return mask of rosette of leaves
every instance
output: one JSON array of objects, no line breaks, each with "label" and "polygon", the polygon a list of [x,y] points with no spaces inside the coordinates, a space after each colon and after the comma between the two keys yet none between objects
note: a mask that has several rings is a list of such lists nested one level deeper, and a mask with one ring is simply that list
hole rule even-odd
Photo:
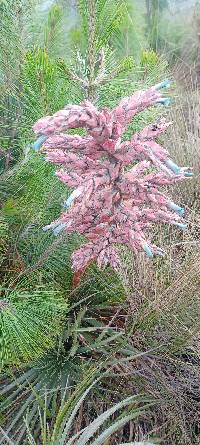
[{"label": "rosette of leaves", "polygon": [[[95,320],[85,308],[81,308],[76,314],[72,315],[72,308],[75,310],[77,304],[75,303],[67,315],[63,332],[59,337],[55,346],[41,357],[19,370],[14,369],[2,375],[0,387],[0,409],[3,420],[2,426],[5,434],[17,444],[23,440],[26,434],[25,417],[36,441],[40,436],[43,427],[39,422],[44,415],[52,427],[62,404],[71,397],[72,388],[87,388],[89,371],[95,364],[98,368],[94,373],[94,379],[99,377],[99,367],[104,372],[108,367],[119,363],[121,358],[123,362],[138,354],[134,348],[126,345],[127,341],[123,331],[119,331],[116,325],[112,327],[103,323],[100,317]],[[106,399],[104,395],[105,388],[103,384],[103,393],[98,391],[98,399],[103,397],[106,410],[112,400],[112,388]],[[109,374],[109,386],[112,387],[111,378],[117,378],[117,372]],[[90,407],[88,415],[89,420],[94,419],[94,413]],[[98,405],[98,400],[94,404],[95,414],[99,414],[95,410]],[[121,356],[122,350],[125,357]],[[124,398],[127,395],[125,390]]]},{"label": "rosette of leaves", "polygon": [[0,340],[1,344],[0,351],[0,359],[1,367],[8,365],[16,365],[18,366],[22,363],[28,362],[37,357],[41,356],[44,352],[55,344],[55,339],[61,330],[63,322],[68,306],[60,294],[56,291],[36,290],[31,294],[27,292],[21,292],[13,291],[8,298],[0,300]]},{"label": "rosette of leaves", "polygon": [[[143,415],[146,411],[154,402],[146,396],[140,394],[122,398],[116,403],[108,407],[100,414],[93,416],[90,412],[89,419],[89,423],[85,423],[84,416],[82,416],[82,408],[87,413],[87,404],[90,399],[92,390],[93,394],[100,389],[101,384],[100,381],[103,377],[106,377],[106,373],[101,373],[101,378],[98,374],[102,371],[101,367],[89,367],[83,378],[74,388],[70,390],[69,383],[66,382],[65,390],[61,398],[59,406],[55,402],[54,407],[49,405],[49,398],[53,397],[53,391],[47,391],[37,397],[37,403],[31,407],[31,400],[34,399],[34,389],[29,398],[29,407],[28,411],[25,406],[20,409],[18,416],[22,414],[20,412],[23,408],[24,416],[23,426],[15,429],[14,438],[11,432],[15,422],[16,416],[6,431],[0,427],[3,443],[7,443],[10,445],[25,443],[35,445],[40,442],[43,445],[63,445],[67,443],[69,445],[101,445],[125,426],[129,422]],[[21,378],[20,387],[25,386],[25,382]],[[26,443],[22,438],[26,435]],[[89,403],[90,409],[91,412],[91,403]],[[37,422],[34,421],[36,416]]]}]

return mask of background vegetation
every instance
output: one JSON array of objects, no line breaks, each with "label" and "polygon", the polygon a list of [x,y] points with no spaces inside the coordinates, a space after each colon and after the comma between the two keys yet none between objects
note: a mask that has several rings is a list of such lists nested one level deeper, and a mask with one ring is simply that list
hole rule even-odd
[{"label": "background vegetation", "polygon": [[[200,310],[199,297],[200,256],[199,249],[199,174],[200,170],[199,133],[199,42],[200,6],[194,1],[145,0],[81,0],[77,2],[62,0],[1,0],[0,5],[0,92],[1,96],[0,151],[0,259],[1,271],[0,328],[1,404],[0,427],[0,444],[85,445],[138,443],[170,445],[199,444],[199,404],[200,400],[199,323]],[[172,88],[173,104],[167,114],[174,124],[163,140],[175,160],[182,165],[192,165],[195,177],[173,190],[177,201],[186,206],[190,229],[183,234],[171,228],[158,227],[154,234],[168,254],[165,259],[148,260],[143,255],[136,257],[126,250],[122,251],[122,268],[117,276],[110,268],[100,272],[94,265],[89,269],[78,288],[72,289],[71,253],[80,243],[79,236],[55,236],[43,232],[41,228],[58,215],[66,197],[66,188],[55,178],[54,167],[46,163],[41,156],[30,150],[33,139],[32,125],[41,116],[55,112],[68,103],[78,103],[85,98],[91,98],[97,106],[113,107],[121,98],[140,88],[145,88],[168,76],[173,80]],[[127,132],[126,137],[149,122],[153,122],[163,112],[160,108],[146,111],[134,119]],[[89,80],[89,87],[85,87],[85,80]]]}]

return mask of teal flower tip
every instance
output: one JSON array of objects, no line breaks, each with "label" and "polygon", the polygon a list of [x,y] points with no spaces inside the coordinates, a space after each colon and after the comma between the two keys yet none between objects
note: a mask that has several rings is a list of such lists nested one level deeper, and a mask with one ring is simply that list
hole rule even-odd
[{"label": "teal flower tip", "polygon": [[148,245],[149,244],[144,244],[143,247],[145,252],[149,258],[152,258],[154,256],[152,251]]},{"label": "teal flower tip", "polygon": [[176,222],[177,227],[178,227],[183,230],[186,230],[188,226],[187,224],[177,223]]},{"label": "teal flower tip", "polygon": [[164,106],[169,106],[171,104],[171,100],[170,98],[166,98],[162,97],[155,102]]},{"label": "teal flower tip", "polygon": [[191,172],[184,172],[184,176],[187,177],[192,177],[193,175],[193,173]]},{"label": "teal flower tip", "polygon": [[177,212],[180,216],[184,216],[185,212],[185,209],[180,207],[177,211]]},{"label": "teal flower tip", "polygon": [[168,159],[165,163],[168,168],[172,170],[175,174],[182,174],[186,177],[192,177],[193,175],[193,173],[191,171],[187,171],[187,169],[183,168],[180,167],[176,164],[170,159]]},{"label": "teal flower tip", "polygon": [[166,166],[170,169],[175,173],[177,174],[181,173],[181,168],[171,160],[169,158],[166,162]]},{"label": "teal flower tip", "polygon": [[63,206],[64,209],[66,209],[70,207],[72,201],[68,198],[68,199],[64,201]]},{"label": "teal flower tip", "polygon": [[181,207],[172,202],[168,202],[170,203],[168,205],[170,209],[174,211],[181,216],[183,216],[185,212],[184,208]]},{"label": "teal flower tip", "polygon": [[66,201],[64,201],[63,206],[65,208],[69,208],[72,204],[75,199],[75,198],[79,197],[81,193],[80,189],[75,189],[70,195]]},{"label": "teal flower tip", "polygon": [[46,226],[41,229],[45,232],[46,232],[50,229]]},{"label": "teal flower tip", "polygon": [[169,88],[171,84],[171,81],[169,79],[165,79],[165,80],[161,82],[156,85],[155,84],[155,88],[154,86],[155,90],[159,90],[163,88]]},{"label": "teal flower tip", "polygon": [[61,231],[62,232],[66,226],[66,223],[60,223],[54,230],[53,228],[53,232],[55,236],[59,235]]},{"label": "teal flower tip", "polygon": [[39,150],[47,138],[47,136],[41,135],[32,145],[32,149],[36,151],[40,151]]},{"label": "teal flower tip", "polygon": [[65,208],[69,208],[73,202],[76,196],[75,194],[75,190],[74,193],[73,191],[69,197],[68,197],[66,201],[64,201],[63,206]]}]

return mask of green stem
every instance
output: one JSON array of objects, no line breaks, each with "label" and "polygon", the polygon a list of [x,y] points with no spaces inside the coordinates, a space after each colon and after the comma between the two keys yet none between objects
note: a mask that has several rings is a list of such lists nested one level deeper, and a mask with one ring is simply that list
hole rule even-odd
[{"label": "green stem", "polygon": [[95,70],[95,53],[96,55],[95,46],[95,42],[96,20],[95,0],[88,0],[88,12],[89,16],[88,43],[88,59],[89,75],[88,73],[89,78],[89,82],[87,90],[87,95],[89,100],[94,101],[96,93],[96,88],[94,84]]}]

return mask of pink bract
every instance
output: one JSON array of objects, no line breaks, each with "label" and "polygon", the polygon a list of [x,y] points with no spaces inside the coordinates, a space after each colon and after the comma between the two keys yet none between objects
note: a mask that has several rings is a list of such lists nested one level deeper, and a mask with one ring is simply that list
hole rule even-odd
[{"label": "pink bract", "polygon": [[[192,174],[186,169],[180,168],[169,159],[168,153],[155,139],[165,132],[170,124],[163,119],[135,134],[130,141],[121,142],[121,138],[133,116],[146,108],[166,101],[162,98],[157,85],[145,91],[140,91],[129,97],[124,98],[114,110],[105,109],[98,111],[91,103],[87,101],[80,105],[69,105],[63,110],[58,111],[52,116],[43,117],[34,125],[33,130],[39,137],[43,136],[45,141],[41,150],[46,152],[47,161],[62,165],[62,169],[57,172],[57,177],[68,186],[76,189],[66,202],[66,209],[57,220],[45,228],[52,228],[57,235],[63,230],[69,233],[77,232],[84,236],[89,241],[73,253],[72,258],[74,271],[80,273],[93,261],[97,261],[98,266],[102,268],[109,264],[116,270],[120,262],[117,245],[124,244],[128,246],[136,253],[143,250],[150,258],[155,254],[163,254],[162,250],[153,244],[146,234],[153,223],[168,223],[176,225],[182,229],[187,228],[182,218],[184,210],[172,202],[169,197],[161,192],[160,188],[182,180]],[[88,136],[70,135],[65,132],[70,128],[78,128],[83,126],[88,132]],[[128,171],[127,165],[131,167]]]}]

